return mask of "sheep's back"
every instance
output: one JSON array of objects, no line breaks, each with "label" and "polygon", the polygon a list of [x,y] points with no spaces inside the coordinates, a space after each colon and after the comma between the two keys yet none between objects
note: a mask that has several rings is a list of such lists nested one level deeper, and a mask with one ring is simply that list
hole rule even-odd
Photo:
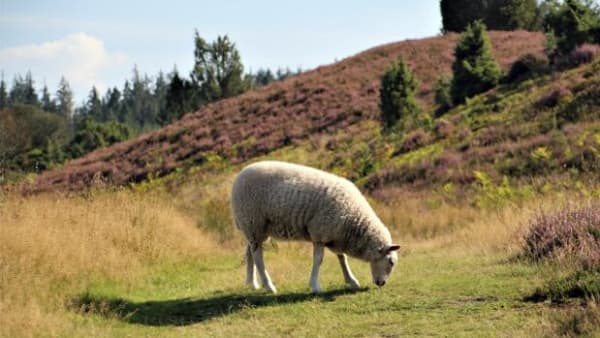
[{"label": "sheep's back", "polygon": [[321,226],[334,226],[339,219],[339,210],[347,199],[348,189],[355,188],[349,181],[328,173],[312,168],[280,162],[259,162],[243,169],[236,178],[232,193],[232,205],[236,222],[241,229],[255,232],[261,230],[271,236],[290,239],[311,239],[313,230],[310,225],[317,223]]}]

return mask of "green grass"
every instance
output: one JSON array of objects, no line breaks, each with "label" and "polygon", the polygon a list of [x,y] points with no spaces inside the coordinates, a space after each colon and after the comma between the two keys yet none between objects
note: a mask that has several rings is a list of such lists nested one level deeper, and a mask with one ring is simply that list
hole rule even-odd
[{"label": "green grass", "polygon": [[287,335],[300,336],[523,336],[538,335],[549,327],[549,318],[556,310],[541,303],[526,302],[522,299],[537,284],[542,284],[543,271],[534,266],[510,262],[504,255],[479,255],[454,249],[417,250],[402,257],[389,284],[379,289],[370,282],[368,264],[352,260],[351,265],[364,288],[356,291],[348,290],[342,285],[342,277],[334,255],[328,254],[323,265],[321,283],[326,292],[317,296],[309,294],[308,281],[311,261],[309,244],[280,245],[276,253],[273,249],[267,253],[266,262],[279,291],[277,295],[248,290],[243,286],[244,268],[240,252],[209,258],[205,261],[156,268],[141,279],[122,283],[106,280],[90,285],[86,291],[75,296],[69,306],[75,323],[72,334],[78,335],[93,331],[103,336],[279,336]]}]

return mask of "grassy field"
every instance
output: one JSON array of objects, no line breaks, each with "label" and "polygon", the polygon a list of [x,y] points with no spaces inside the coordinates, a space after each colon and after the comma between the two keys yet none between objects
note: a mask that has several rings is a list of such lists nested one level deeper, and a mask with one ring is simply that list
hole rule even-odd
[{"label": "grassy field", "polygon": [[[26,198],[10,195],[0,196],[0,336],[13,337],[42,336],[356,336],[542,336],[569,335],[588,329],[581,314],[585,309],[578,303],[558,305],[523,300],[553,276],[565,273],[565,269],[550,265],[536,265],[517,259],[528,219],[542,208],[556,208],[563,198],[549,197],[492,211],[467,205],[435,204],[421,197],[406,197],[403,208],[376,203],[376,209],[392,228],[395,239],[403,245],[399,266],[386,287],[378,288],[371,283],[368,264],[354,260],[349,262],[364,288],[355,292],[345,289],[336,258],[328,252],[323,263],[321,283],[326,292],[317,296],[309,294],[308,279],[312,260],[310,243],[267,242],[266,264],[279,290],[277,296],[249,290],[244,285],[243,241],[236,232],[205,230],[228,223],[226,202],[209,203],[216,195],[205,194],[198,202],[206,206],[200,210],[191,210],[165,193],[124,189],[107,192],[98,191],[76,196],[49,194]],[[182,192],[182,199],[192,199],[195,194]]]}]

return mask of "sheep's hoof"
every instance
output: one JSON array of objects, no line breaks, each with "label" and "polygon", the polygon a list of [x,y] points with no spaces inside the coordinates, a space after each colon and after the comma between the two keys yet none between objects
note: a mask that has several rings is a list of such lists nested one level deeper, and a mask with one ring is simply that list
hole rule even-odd
[{"label": "sheep's hoof", "polygon": [[358,289],[360,288],[360,284],[359,284],[358,280],[348,280],[346,283],[353,289]]},{"label": "sheep's hoof", "polygon": [[322,292],[320,288],[311,288],[311,293],[316,294],[320,294]]},{"label": "sheep's hoof", "polygon": [[251,289],[256,290],[260,289],[260,285],[258,283],[254,282],[249,282],[251,283],[247,283],[247,284]]},{"label": "sheep's hoof", "polygon": [[268,292],[275,294],[277,293],[277,290],[275,286],[273,285],[268,285],[265,287]]}]

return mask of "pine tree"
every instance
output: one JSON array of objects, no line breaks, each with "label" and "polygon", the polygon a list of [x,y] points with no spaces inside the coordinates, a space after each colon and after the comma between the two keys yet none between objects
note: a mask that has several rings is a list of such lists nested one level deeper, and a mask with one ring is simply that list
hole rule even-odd
[{"label": "pine tree", "polygon": [[161,120],[161,116],[167,115],[167,97],[169,89],[169,85],[162,71],[160,71],[155,81],[153,94],[156,105],[156,121],[159,125],[163,125]]},{"label": "pine tree", "polygon": [[8,100],[8,95],[6,85],[4,78],[4,74],[2,72],[2,75],[0,79],[0,110],[7,108],[9,103]]},{"label": "pine tree", "polygon": [[195,106],[197,101],[195,97],[196,87],[189,81],[179,76],[178,72],[175,68],[170,75],[170,80],[166,96],[166,105],[165,109],[158,117],[159,124],[164,125],[183,116],[184,113],[191,111],[196,108]]},{"label": "pine tree", "polygon": [[554,36],[556,40],[556,47],[560,53],[567,54],[578,46],[584,43],[600,43],[600,8],[590,0],[565,0],[562,4],[555,1],[547,1],[548,12],[544,19],[544,26],[547,32]]},{"label": "pine tree", "polygon": [[491,53],[491,44],[484,24],[480,20],[468,26],[466,30],[461,36],[455,50],[455,60],[452,66],[453,72],[453,77],[451,87],[451,92],[454,103],[459,104],[464,102],[466,98],[470,97],[483,92],[497,85],[501,76],[501,70]]},{"label": "pine tree", "polygon": [[69,84],[63,75],[60,81],[58,90],[56,94],[57,102],[57,109],[58,113],[66,119],[71,120],[73,116],[74,102],[73,93]]},{"label": "pine tree", "polygon": [[490,30],[539,29],[539,12],[538,5],[536,0],[440,0],[440,7],[442,18],[443,32],[463,32],[467,26],[478,20],[482,20]]},{"label": "pine tree", "polygon": [[408,117],[414,117],[420,110],[415,98],[418,82],[407,65],[401,60],[397,60],[381,78],[380,100],[380,104],[382,123],[385,130],[390,130],[395,127],[401,122]]},{"label": "pine tree", "polygon": [[102,121],[103,117],[102,105],[98,91],[94,85],[89,93],[87,101],[84,108],[84,115],[97,121]]},{"label": "pine tree", "polygon": [[212,102],[220,99],[238,95],[246,90],[245,82],[243,79],[243,67],[238,50],[227,35],[218,37],[217,40],[209,44],[196,31],[195,36],[195,64],[192,73],[192,79],[200,89],[201,98],[206,102]]},{"label": "pine tree", "polygon": [[109,88],[106,93],[102,101],[102,115],[101,122],[113,121],[117,120],[119,115],[121,95],[120,91],[116,87],[112,89]]},{"label": "pine tree", "polygon": [[42,90],[42,95],[40,103],[42,109],[47,112],[54,113],[55,113],[57,109],[56,104],[52,98],[51,99],[50,94],[46,85],[45,84]]},{"label": "pine tree", "polygon": [[132,82],[132,98],[131,96],[132,107],[131,116],[135,124],[136,129],[140,131],[152,126],[155,123],[157,115],[157,106],[150,87],[150,80],[147,75],[140,76],[139,71],[134,66]]},{"label": "pine tree", "polygon": [[36,92],[34,82],[32,75],[30,71],[28,71],[25,78],[25,90],[24,103],[36,106],[39,106],[39,99]]}]

